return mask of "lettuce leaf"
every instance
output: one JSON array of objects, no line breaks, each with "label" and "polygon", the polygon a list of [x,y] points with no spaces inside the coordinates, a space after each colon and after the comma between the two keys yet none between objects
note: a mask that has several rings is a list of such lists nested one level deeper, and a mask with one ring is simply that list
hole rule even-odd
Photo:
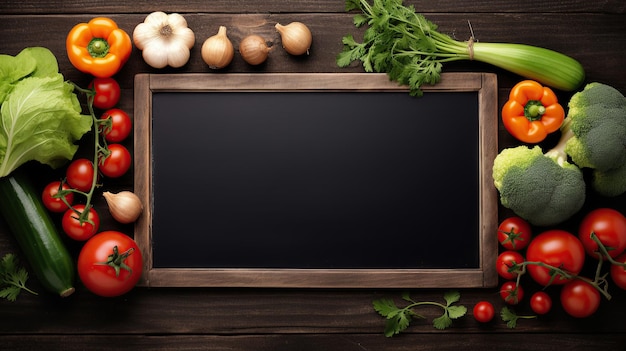
[{"label": "lettuce leaf", "polygon": [[81,107],[77,97],[73,92],[74,87],[71,83],[65,82],[63,76],[59,73],[51,73],[51,67],[56,67],[57,62],[53,55],[54,65],[50,61],[50,57],[40,51],[36,58],[37,68],[30,73],[37,72],[17,81],[1,104],[0,111],[0,177],[4,177],[21,165],[29,161],[34,160],[55,168],[62,166],[67,160],[71,160],[78,147],[75,143],[86,133],[91,130],[92,120],[91,116],[81,114]]}]

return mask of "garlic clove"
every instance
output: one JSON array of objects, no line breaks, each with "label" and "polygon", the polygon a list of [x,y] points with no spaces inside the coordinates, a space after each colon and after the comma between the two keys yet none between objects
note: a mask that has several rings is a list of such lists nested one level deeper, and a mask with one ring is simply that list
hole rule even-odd
[{"label": "garlic clove", "polygon": [[138,196],[132,192],[128,191],[122,191],[118,193],[112,193],[107,191],[102,193],[108,205],[109,210],[113,218],[117,221],[124,224],[135,222],[141,214],[143,210],[143,206]]},{"label": "garlic clove", "polygon": [[298,55],[309,54],[309,50],[312,43],[312,35],[310,29],[304,24],[300,22],[292,22],[287,25],[276,24],[275,27],[281,36],[281,39],[283,47],[287,52],[293,55]]},{"label": "garlic clove", "polygon": [[234,48],[226,33],[227,30],[225,26],[220,26],[217,34],[207,38],[203,44],[201,51],[202,57],[206,64],[213,69],[220,69],[229,65],[234,56]]}]

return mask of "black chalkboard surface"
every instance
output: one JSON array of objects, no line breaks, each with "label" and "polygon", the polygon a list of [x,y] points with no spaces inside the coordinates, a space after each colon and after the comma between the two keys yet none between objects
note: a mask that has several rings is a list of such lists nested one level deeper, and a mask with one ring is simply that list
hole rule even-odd
[{"label": "black chalkboard surface", "polygon": [[[148,260],[143,284],[158,286],[286,286],[317,287],[386,286],[391,277],[410,278],[409,286],[491,286],[494,276],[484,258],[494,253],[496,213],[490,183],[490,161],[496,153],[494,116],[484,116],[494,105],[495,85],[487,86],[489,75],[463,74],[416,98],[376,74],[263,74],[249,75],[209,74],[205,75],[139,75],[136,79],[135,146],[136,186],[151,206],[137,226],[136,238]],[[480,279],[442,279],[450,274],[478,274]]]}]

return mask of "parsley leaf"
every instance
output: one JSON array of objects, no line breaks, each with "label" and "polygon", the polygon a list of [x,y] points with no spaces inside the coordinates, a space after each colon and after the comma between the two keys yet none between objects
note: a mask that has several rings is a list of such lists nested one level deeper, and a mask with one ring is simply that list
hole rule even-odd
[{"label": "parsley leaf", "polygon": [[10,301],[15,301],[21,290],[25,290],[37,296],[37,293],[27,288],[25,284],[28,279],[28,273],[25,268],[19,266],[18,258],[13,254],[6,254],[0,261],[0,298],[5,298]]},{"label": "parsley leaf", "polygon": [[420,306],[429,305],[440,307],[444,310],[442,315],[433,319],[433,326],[437,329],[444,329],[449,327],[452,323],[453,319],[461,318],[467,313],[467,307],[460,305],[453,305],[460,300],[460,293],[456,291],[451,291],[444,294],[445,305],[437,302],[419,302],[412,300],[408,292],[402,293],[402,299],[409,304],[401,308],[390,298],[383,298],[373,301],[373,307],[379,314],[387,319],[384,332],[385,337],[391,337],[403,331],[409,327],[411,321],[416,318],[422,319],[426,319],[426,317],[415,312],[414,309]]},{"label": "parsley leaf", "polygon": [[518,319],[530,319],[538,317],[536,315],[522,316],[517,315],[514,310],[510,309],[507,307],[503,307],[501,311],[501,316],[502,320],[506,323],[509,328],[516,328],[517,324]]}]

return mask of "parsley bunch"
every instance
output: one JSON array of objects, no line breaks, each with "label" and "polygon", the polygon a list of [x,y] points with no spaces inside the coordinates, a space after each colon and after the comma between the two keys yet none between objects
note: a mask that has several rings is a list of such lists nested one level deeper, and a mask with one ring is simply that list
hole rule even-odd
[{"label": "parsley bunch", "polygon": [[353,22],[356,27],[368,26],[364,33],[362,42],[358,42],[352,35],[345,35],[342,40],[344,46],[342,52],[338,54],[336,61],[339,67],[346,67],[354,61],[361,61],[366,72],[380,72],[387,73],[390,79],[409,87],[411,95],[422,96],[421,85],[427,84],[433,85],[439,82],[443,63],[461,60],[474,60],[490,64],[558,89],[572,91],[579,87],[584,81],[585,73],[581,64],[569,56],[547,49],[528,45],[508,43],[480,43],[475,40],[472,34],[468,41],[460,41],[437,31],[437,26],[415,11],[414,6],[404,6],[402,0],[372,0],[372,4],[366,0],[346,0],[346,11],[361,10],[354,18]]},{"label": "parsley bunch", "polygon": [[15,301],[22,289],[36,295],[37,293],[27,288],[25,284],[28,278],[28,273],[25,268],[19,266],[18,258],[13,254],[6,254],[0,262],[0,298],[5,298],[10,301]]}]

